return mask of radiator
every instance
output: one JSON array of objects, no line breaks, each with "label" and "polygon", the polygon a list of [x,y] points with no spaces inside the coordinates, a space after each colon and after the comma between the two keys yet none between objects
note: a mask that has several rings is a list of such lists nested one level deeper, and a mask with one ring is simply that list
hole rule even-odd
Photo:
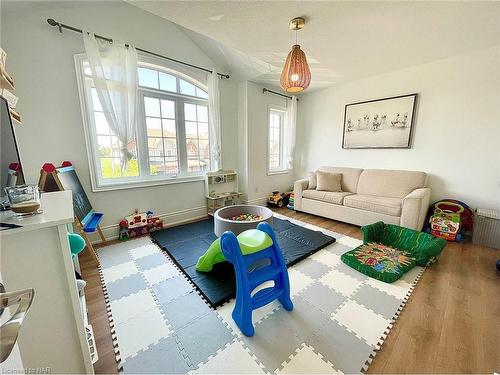
[{"label": "radiator", "polygon": [[491,209],[478,209],[476,211],[473,234],[473,244],[478,245],[485,246],[497,249],[500,249],[500,211],[496,211]]}]

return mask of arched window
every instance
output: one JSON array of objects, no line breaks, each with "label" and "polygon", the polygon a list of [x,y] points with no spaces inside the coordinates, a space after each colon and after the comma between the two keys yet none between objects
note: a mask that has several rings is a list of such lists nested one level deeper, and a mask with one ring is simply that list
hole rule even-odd
[{"label": "arched window", "polygon": [[138,99],[137,132],[134,140],[127,145],[128,150],[134,155],[126,171],[122,171],[120,165],[120,150],[122,146],[117,138],[110,129],[107,123],[90,75],[90,70],[84,56],[76,61],[80,71],[79,83],[83,104],[87,143],[93,178],[92,182],[94,190],[102,190],[112,188],[161,183],[168,181],[177,182],[199,176],[210,169],[210,154],[208,122],[208,96],[206,87],[187,75],[156,65],[140,63],[138,69]]}]

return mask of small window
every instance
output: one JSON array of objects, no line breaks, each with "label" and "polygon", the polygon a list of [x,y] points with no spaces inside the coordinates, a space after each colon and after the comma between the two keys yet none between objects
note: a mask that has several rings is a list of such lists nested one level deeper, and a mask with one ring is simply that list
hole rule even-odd
[{"label": "small window", "polygon": [[273,108],[269,108],[268,125],[268,173],[286,172],[287,170],[285,163],[284,127],[285,123],[285,112],[283,109]]}]

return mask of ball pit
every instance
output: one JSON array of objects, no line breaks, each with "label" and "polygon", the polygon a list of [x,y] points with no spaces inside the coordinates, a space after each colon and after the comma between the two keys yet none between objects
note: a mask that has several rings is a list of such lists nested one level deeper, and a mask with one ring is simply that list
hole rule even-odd
[{"label": "ball pit", "polygon": [[214,233],[219,237],[226,231],[231,231],[237,235],[246,230],[251,229],[255,229],[260,222],[266,221],[272,224],[272,211],[266,207],[253,205],[234,205],[221,208],[214,213]]}]

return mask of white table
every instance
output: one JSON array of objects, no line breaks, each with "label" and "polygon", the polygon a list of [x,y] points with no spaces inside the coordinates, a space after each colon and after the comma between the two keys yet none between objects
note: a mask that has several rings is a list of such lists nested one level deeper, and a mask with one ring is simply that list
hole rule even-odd
[{"label": "white table", "polygon": [[67,236],[67,225],[74,222],[71,190],[42,194],[41,201],[42,214],[17,219],[11,211],[0,212],[0,222],[23,225],[22,227],[0,231],[0,272],[7,292],[27,288],[35,288],[35,297],[30,310],[23,323],[18,339],[18,343],[23,366],[32,369],[42,369],[49,368],[51,373],[93,373],[93,368],[85,335],[85,325],[75,279],[74,269]]}]

